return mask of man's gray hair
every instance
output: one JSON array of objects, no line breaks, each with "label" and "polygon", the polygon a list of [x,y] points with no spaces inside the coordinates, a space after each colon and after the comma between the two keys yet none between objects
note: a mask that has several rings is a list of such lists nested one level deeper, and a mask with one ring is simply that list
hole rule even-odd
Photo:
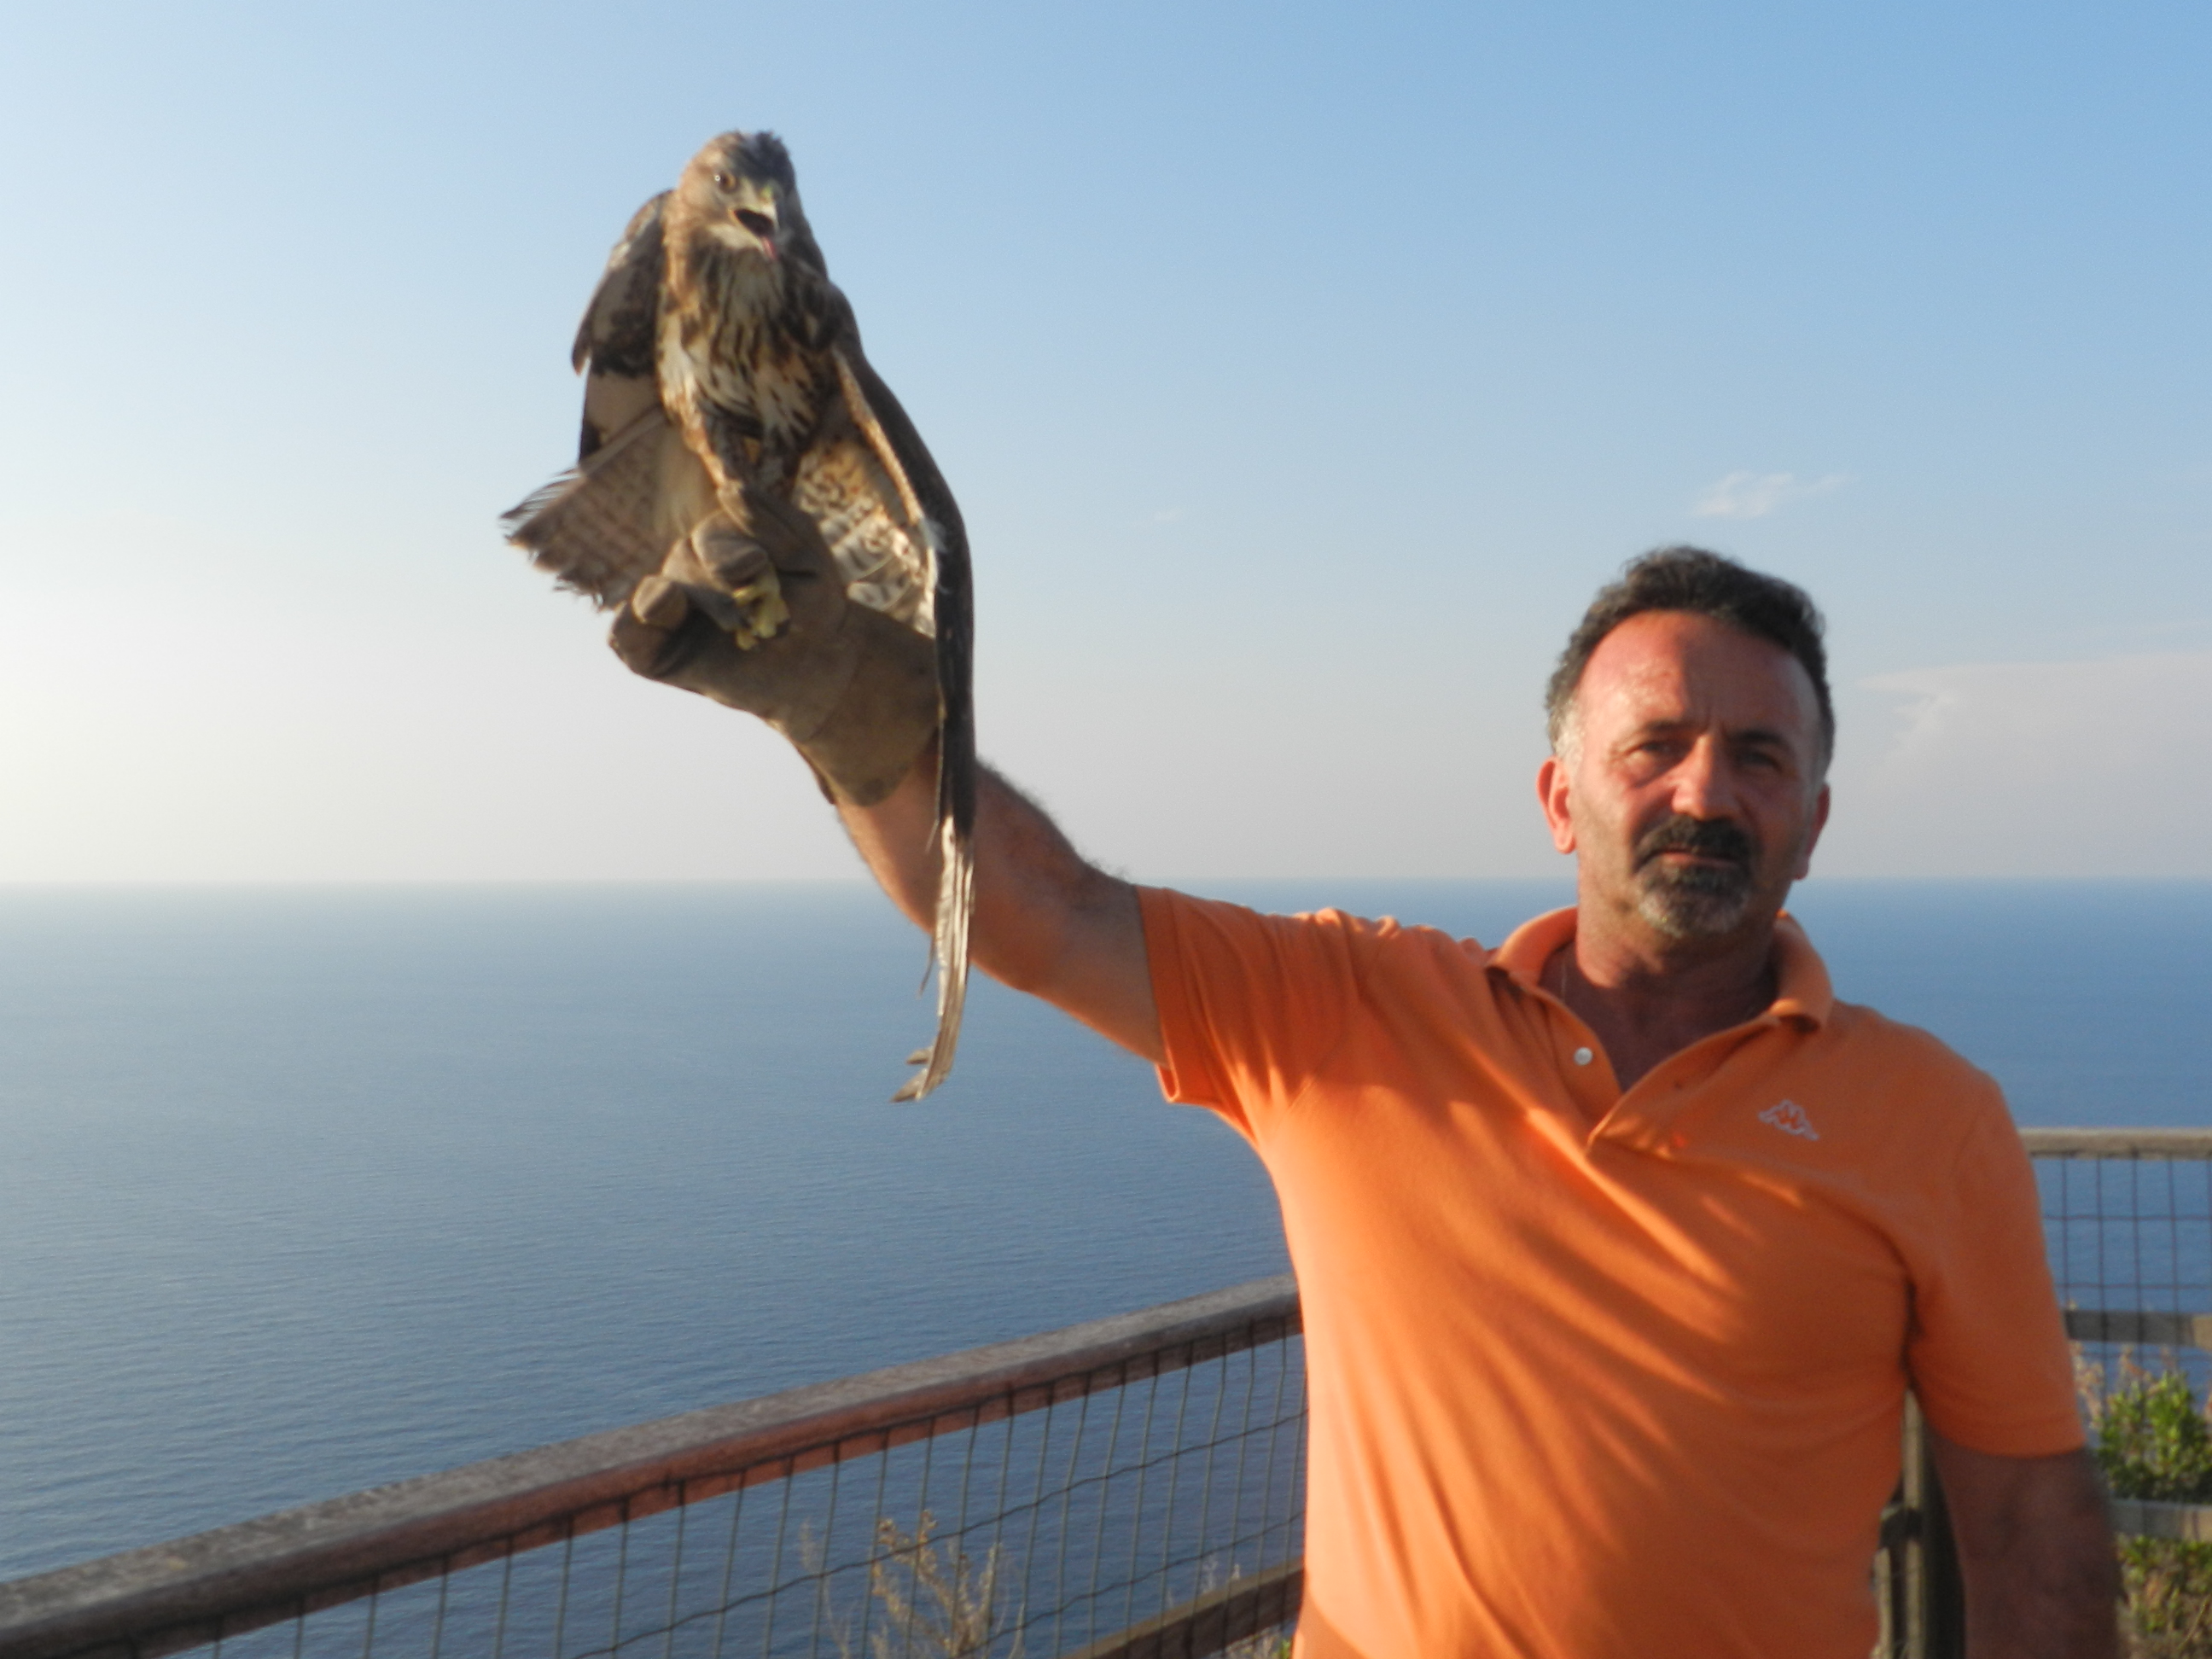
[{"label": "man's gray hair", "polygon": [[1679,544],[1648,553],[1626,565],[1621,578],[1600,591],[1574,631],[1547,687],[1547,732],[1554,751],[1567,758],[1576,740],[1575,702],[1583,675],[1596,647],[1612,631],[1634,616],[1651,611],[1680,611],[1704,616],[1783,647],[1803,666],[1815,690],[1820,726],[1817,773],[1824,773],[1835,745],[1835,719],[1826,671],[1823,617],[1805,591],[1784,580],[1760,573],[1705,550]]}]

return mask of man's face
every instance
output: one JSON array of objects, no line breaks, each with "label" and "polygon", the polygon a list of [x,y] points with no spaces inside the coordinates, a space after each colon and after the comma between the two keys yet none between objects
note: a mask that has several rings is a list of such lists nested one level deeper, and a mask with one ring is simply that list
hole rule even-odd
[{"label": "man's face", "polygon": [[1557,847],[1577,855],[1581,901],[1673,942],[1718,941],[1771,922],[1793,881],[1805,875],[1829,805],[1821,770],[1817,696],[1805,669],[1781,647],[1698,615],[1663,611],[1637,615],[1609,634],[1589,659],[1577,695],[1567,752],[1547,761],[1538,784]]}]

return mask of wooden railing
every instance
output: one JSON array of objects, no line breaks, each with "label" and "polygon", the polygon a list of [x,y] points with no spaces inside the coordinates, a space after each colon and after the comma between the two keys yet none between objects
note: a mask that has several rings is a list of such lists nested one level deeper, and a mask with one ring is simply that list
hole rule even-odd
[{"label": "wooden railing", "polygon": [[[0,1659],[154,1656],[219,1642],[226,1659],[263,1654],[638,1655],[868,1650],[868,1632],[892,1626],[902,1651],[940,1653],[933,1620],[982,1632],[962,1653],[1208,1654],[1294,1617],[1301,1580],[1304,1394],[1297,1291],[1287,1275],[1063,1330],[618,1430],[364,1492],[0,1586]],[[951,1602],[932,1604],[932,1580],[951,1587]]]}]

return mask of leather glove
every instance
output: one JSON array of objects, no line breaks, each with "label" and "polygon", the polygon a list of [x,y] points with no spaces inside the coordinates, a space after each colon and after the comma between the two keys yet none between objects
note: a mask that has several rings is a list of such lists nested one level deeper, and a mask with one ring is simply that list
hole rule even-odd
[{"label": "leather glove", "polygon": [[[934,642],[879,612],[850,602],[819,529],[805,514],[765,493],[747,489],[742,500],[744,526],[727,511],[716,511],[672,550],[660,574],[641,581],[612,625],[609,643],[633,672],[757,715],[786,736],[806,759],[830,798],[870,806],[891,793],[936,735],[940,720]],[[741,630],[744,618],[732,594],[757,591],[771,569],[790,614],[787,623],[770,639],[757,640]]]}]

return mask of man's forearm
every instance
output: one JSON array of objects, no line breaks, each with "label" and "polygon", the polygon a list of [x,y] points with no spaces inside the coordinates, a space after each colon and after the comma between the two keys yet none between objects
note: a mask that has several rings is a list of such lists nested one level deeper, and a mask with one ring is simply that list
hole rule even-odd
[{"label": "man's forearm", "polygon": [[908,918],[927,931],[933,927],[942,854],[936,836],[935,795],[936,749],[932,743],[890,796],[866,808],[840,799],[836,803],[854,845],[885,893]]},{"label": "man's forearm", "polygon": [[2117,1653],[2118,1582],[2114,1549],[2100,1482],[2087,1452],[2033,1459],[2010,1459],[1975,1452],[1936,1437],[1936,1465],[1954,1522],[1966,1583],[1969,1659],[2112,1659]]},{"label": "man's forearm", "polygon": [[[981,768],[977,789],[975,910],[969,937],[975,965],[1012,987],[1040,996],[1148,1060],[1162,1056],[1136,890],[1086,861],[1041,808],[988,768]],[[866,808],[841,801],[839,810],[855,846],[885,891],[909,919],[927,929],[933,918],[941,855],[934,831],[936,763],[933,748],[887,799]]]}]

